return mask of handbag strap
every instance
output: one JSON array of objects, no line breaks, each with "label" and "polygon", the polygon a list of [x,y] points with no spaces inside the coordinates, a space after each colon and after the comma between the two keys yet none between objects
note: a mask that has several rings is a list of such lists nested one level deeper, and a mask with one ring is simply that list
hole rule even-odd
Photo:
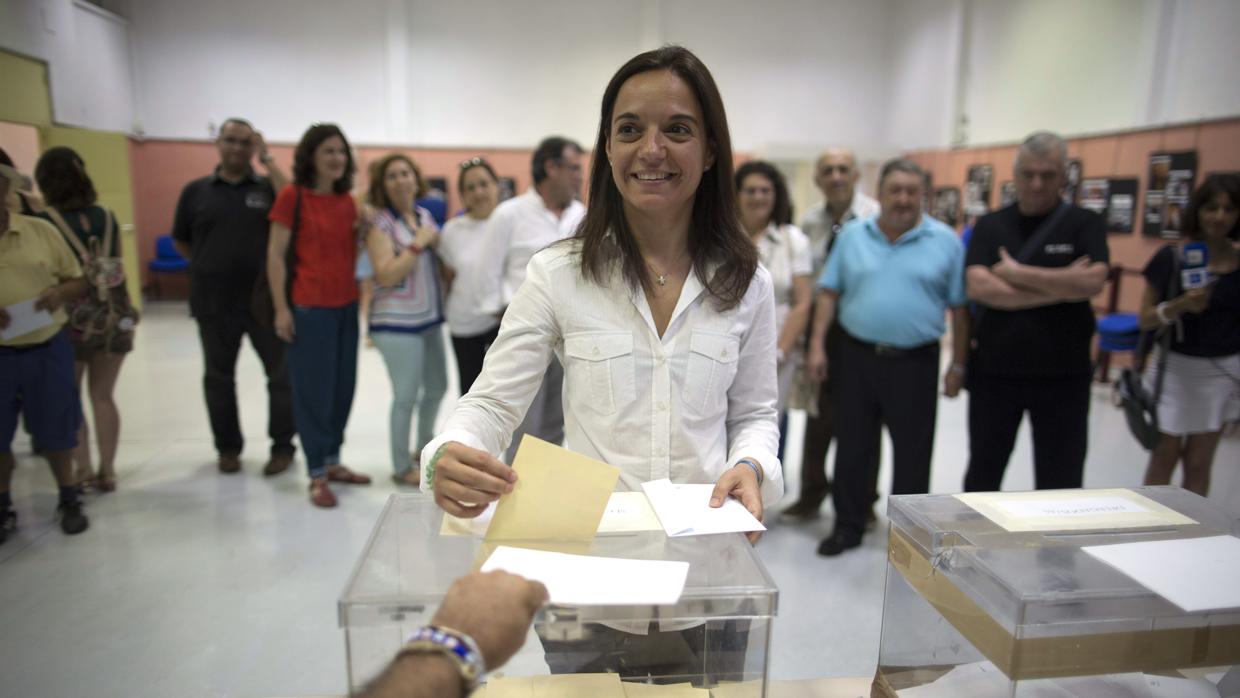
[{"label": "handbag strap", "polygon": [[55,208],[49,206],[46,210],[48,215],[66,240],[75,250],[82,261],[85,264],[92,260],[93,256],[77,235],[67,223],[60,212]]},{"label": "handbag strap", "polygon": [[[1172,336],[1171,328],[1176,325],[1168,325],[1147,332],[1155,332],[1160,346],[1159,358],[1156,371],[1153,398],[1154,403],[1158,404],[1160,400]],[[1165,291],[1164,299],[1168,299],[1179,295],[1178,287],[1180,286],[1180,263],[1178,255],[1172,247],[1168,246],[1172,254],[1172,267]],[[1138,347],[1143,346],[1143,336],[1138,339]],[[1144,363],[1145,356],[1141,356],[1138,363]]]},{"label": "handbag strap", "polygon": [[1014,258],[1018,263],[1029,264],[1031,259],[1049,236],[1059,222],[1072,206],[1061,202],[1055,210],[1038,226],[1030,237],[1021,246]]}]

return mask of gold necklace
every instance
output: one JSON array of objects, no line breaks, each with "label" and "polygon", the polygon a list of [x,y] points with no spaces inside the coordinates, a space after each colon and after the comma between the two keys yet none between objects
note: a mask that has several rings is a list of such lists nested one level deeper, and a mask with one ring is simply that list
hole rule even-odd
[{"label": "gold necklace", "polygon": [[[653,264],[648,261],[646,261],[648,267],[656,276],[655,282],[661,287],[665,287],[669,273],[661,273],[655,268]],[[679,264],[688,250],[685,250],[677,257],[672,266]]]}]

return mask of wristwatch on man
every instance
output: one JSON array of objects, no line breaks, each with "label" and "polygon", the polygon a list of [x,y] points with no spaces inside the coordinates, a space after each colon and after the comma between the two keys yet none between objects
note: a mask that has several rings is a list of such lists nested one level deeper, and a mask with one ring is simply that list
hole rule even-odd
[{"label": "wristwatch on man", "polygon": [[476,643],[469,635],[444,626],[423,626],[412,633],[397,655],[414,654],[440,654],[450,659],[460,674],[464,685],[464,693],[468,694],[476,687],[486,670],[483,656]]}]

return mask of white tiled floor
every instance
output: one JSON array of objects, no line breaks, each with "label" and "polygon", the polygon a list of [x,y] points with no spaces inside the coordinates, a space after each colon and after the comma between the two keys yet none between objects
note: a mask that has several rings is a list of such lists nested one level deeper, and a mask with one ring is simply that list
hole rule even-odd
[{"label": "white tiled floor", "polygon": [[[361,352],[358,389],[344,454],[346,462],[376,476],[372,487],[340,489],[341,507],[332,511],[315,510],[306,500],[303,469],[266,481],[258,473],[266,454],[264,381],[256,357],[246,348],[237,372],[248,444],[243,475],[218,476],[200,388],[201,362],[195,327],[181,304],[150,304],[135,348],[122,371],[118,393],[124,421],[119,461],[119,492],[89,500],[90,531],[74,538],[62,535],[53,521],[54,489],[46,464],[31,456],[23,436],[13,446],[20,460],[13,491],[22,529],[0,548],[0,691],[6,697],[340,695],[346,690],[343,637],[336,624],[335,601],[385,499],[395,488],[387,477],[386,425],[389,390],[380,357],[372,349]],[[829,516],[799,527],[775,523],[758,548],[782,592],[771,660],[774,679],[869,675],[875,667],[880,626],[885,534],[871,534],[862,548],[830,561],[813,554],[818,540],[829,532]],[[1138,484],[1146,456],[1128,436],[1121,416],[1099,388],[1091,417],[1091,449],[1085,477],[1088,487]],[[932,487],[935,492],[958,491],[967,455],[964,401],[941,401]],[[1240,518],[1240,438],[1232,435],[1220,447],[1211,499]],[[1032,486],[1028,434],[1022,431],[1005,486],[1011,490]],[[789,453],[799,454],[803,419],[793,414]],[[799,458],[793,455],[787,464],[789,492],[796,493]]]}]

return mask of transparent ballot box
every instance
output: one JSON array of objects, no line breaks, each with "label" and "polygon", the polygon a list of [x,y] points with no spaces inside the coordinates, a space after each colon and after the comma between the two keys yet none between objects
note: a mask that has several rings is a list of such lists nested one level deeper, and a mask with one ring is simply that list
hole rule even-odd
[{"label": "transparent ballot box", "polygon": [[[777,608],[778,590],[743,534],[670,538],[661,530],[599,534],[591,542],[505,541],[503,545],[602,557],[689,562],[688,578],[678,604],[665,606],[546,606],[540,611],[522,649],[504,666],[492,672],[475,696],[497,693],[504,682],[543,686],[557,695],[626,695],[622,686],[629,686],[632,694],[656,696],[662,691],[655,684],[699,689],[694,695],[720,698],[765,696],[772,621]],[[357,693],[390,662],[411,632],[430,622],[453,580],[479,568],[497,545],[469,532],[445,528],[443,513],[426,494],[393,495],[387,503],[338,602],[339,622],[345,634],[350,693]],[[616,673],[626,683],[607,689],[590,689],[592,678],[616,682]]]},{"label": "transparent ballot box", "polygon": [[[1159,540],[1164,549],[1236,541],[1215,536],[1236,536],[1237,522],[1203,498],[1176,487],[1148,487],[1123,490],[1059,490],[1081,506],[1051,506],[1056,516],[1036,520],[1027,504],[1013,505],[1008,498],[993,509],[963,495],[892,496],[888,512],[891,523],[879,662],[871,696],[909,698],[993,696],[1028,698],[1091,696],[1156,698],[1165,696],[1240,697],[1240,608],[1188,612],[1084,548],[1131,543],[1152,544],[1125,547],[1139,558]],[[1099,519],[1075,518],[1075,525],[1056,527],[1096,505],[1110,516],[1131,506],[1150,510],[1117,526],[1094,525]],[[1048,497],[1050,493],[1016,493],[1014,497]],[[1017,512],[1017,518],[1005,519],[1003,512]]]}]

